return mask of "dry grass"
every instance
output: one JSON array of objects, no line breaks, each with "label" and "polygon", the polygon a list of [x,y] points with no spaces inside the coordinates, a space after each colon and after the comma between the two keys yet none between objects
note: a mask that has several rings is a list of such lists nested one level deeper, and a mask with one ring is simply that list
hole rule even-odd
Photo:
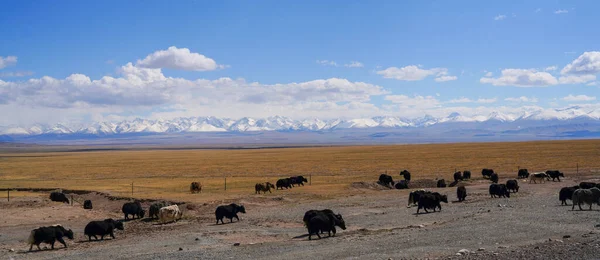
[{"label": "dry grass", "polygon": [[[0,153],[0,188],[25,187],[53,187],[105,191],[120,195],[129,195],[133,181],[135,197],[160,197],[176,199],[200,199],[230,198],[244,194],[253,194],[255,182],[274,181],[280,176],[312,175],[312,186],[286,191],[292,194],[306,193],[323,196],[328,196],[348,190],[349,184],[356,181],[375,181],[379,174],[387,170],[395,177],[401,169],[408,169],[413,175],[413,179],[424,178],[440,178],[451,179],[454,170],[471,170],[474,177],[479,177],[482,168],[492,168],[503,176],[514,176],[519,166],[534,171],[543,171],[549,169],[558,169],[573,176],[578,163],[580,174],[594,174],[600,167],[600,140],[507,143],[476,143],[340,147],[234,150],[169,150],[78,152],[28,153]],[[200,195],[189,195],[188,189],[190,181],[201,181],[204,187],[204,193]],[[226,176],[228,189],[224,192],[224,180]]]}]

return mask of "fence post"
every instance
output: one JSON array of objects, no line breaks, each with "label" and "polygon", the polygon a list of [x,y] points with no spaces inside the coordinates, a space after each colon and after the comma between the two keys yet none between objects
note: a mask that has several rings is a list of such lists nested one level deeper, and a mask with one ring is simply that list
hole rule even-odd
[{"label": "fence post", "polygon": [[310,173],[309,176],[309,186],[313,185],[312,184],[312,173]]},{"label": "fence post", "polygon": [[224,183],[224,189],[226,192],[227,188],[227,184],[226,177],[223,179],[225,180]]},{"label": "fence post", "polygon": [[7,189],[7,196],[9,202],[10,200],[10,189],[11,188]]}]

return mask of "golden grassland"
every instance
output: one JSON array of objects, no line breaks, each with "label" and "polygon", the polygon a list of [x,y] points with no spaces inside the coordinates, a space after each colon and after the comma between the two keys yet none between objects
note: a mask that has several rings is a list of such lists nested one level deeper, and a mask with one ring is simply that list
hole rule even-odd
[{"label": "golden grassland", "polygon": [[[254,194],[254,183],[268,181],[274,182],[280,177],[287,177],[296,175],[311,176],[312,186],[285,191],[292,194],[304,192],[324,196],[340,193],[348,189],[350,183],[360,181],[376,181],[380,173],[387,172],[395,178],[400,178],[399,171],[406,169],[412,173],[413,179],[428,178],[444,178],[450,181],[454,170],[471,170],[474,177],[479,178],[481,168],[492,168],[502,176],[516,176],[518,167],[536,171],[558,169],[572,177],[578,170],[580,175],[594,175],[600,168],[600,140],[579,140],[573,141],[514,142],[508,143],[475,143],[363,146],[229,150],[202,150],[198,149],[164,150],[132,150],[73,152],[0,153],[0,188],[15,188],[19,187],[81,189],[110,192],[116,195],[130,195],[133,181],[135,197],[165,198],[190,200],[231,197]],[[205,186],[201,195],[190,195],[188,189],[190,181],[199,181]],[[227,191],[225,191],[225,176],[227,180]]]}]

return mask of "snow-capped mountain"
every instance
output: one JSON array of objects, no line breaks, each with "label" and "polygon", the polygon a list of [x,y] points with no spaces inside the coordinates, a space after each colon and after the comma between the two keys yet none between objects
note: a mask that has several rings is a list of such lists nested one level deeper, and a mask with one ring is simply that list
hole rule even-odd
[{"label": "snow-capped mountain", "polygon": [[65,124],[46,125],[42,124],[27,127],[17,126],[0,127],[0,134],[11,136],[60,135],[94,135],[101,136],[140,133],[175,133],[220,132],[275,131],[333,131],[343,129],[398,128],[412,128],[443,127],[451,124],[454,130],[463,126],[472,129],[482,129],[491,125],[497,126],[499,124],[506,125],[507,130],[523,129],[529,126],[541,127],[545,124],[552,124],[574,120],[579,124],[583,121],[600,123],[600,109],[573,106],[560,109],[542,109],[538,108],[524,109],[518,113],[510,114],[498,112],[493,112],[486,115],[465,115],[455,112],[450,113],[446,116],[437,117],[430,115],[414,118],[383,116],[368,118],[342,119],[331,119],[327,120],[315,118],[296,120],[287,117],[277,116],[265,118],[256,118],[246,117],[239,119],[208,117],[192,117],[161,120],[137,119],[119,122],[96,122],[81,126],[72,126]]}]

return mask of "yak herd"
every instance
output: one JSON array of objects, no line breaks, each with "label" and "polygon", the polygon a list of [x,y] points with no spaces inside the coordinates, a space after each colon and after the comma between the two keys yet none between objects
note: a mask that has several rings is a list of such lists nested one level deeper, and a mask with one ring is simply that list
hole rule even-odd
[{"label": "yak herd", "polygon": [[[322,233],[327,232],[329,236],[336,235],[336,226],[346,230],[345,222],[341,214],[336,214],[330,208],[322,210],[310,210],[304,213],[303,221],[308,233],[309,241],[315,235],[320,238]],[[591,211],[592,204],[596,203],[600,205],[600,183],[582,182],[578,185],[562,188],[559,193],[559,199],[562,205],[568,205],[567,200],[572,200],[572,211],[576,205],[582,210],[581,204],[588,204]],[[35,244],[40,250],[39,243],[49,243],[53,250],[56,240],[67,247],[64,237],[73,239],[74,232],[58,224],[52,226],[40,227],[31,231],[28,241],[30,252]],[[442,210],[441,203],[448,203],[448,197],[438,192],[422,189],[410,191],[408,199],[408,207],[417,206],[417,215],[422,209],[428,214],[430,209],[434,212]],[[91,241],[92,237],[96,240],[104,240],[105,235],[115,239],[114,230],[124,230],[123,221],[108,218],[89,222],[84,229],[84,235]],[[492,198],[510,198],[510,194],[519,192],[519,182],[515,179],[506,180],[506,183],[499,183],[498,174],[491,169],[482,169],[481,173],[484,179],[488,179],[492,182],[489,187],[489,193]],[[176,204],[170,205],[161,201],[150,205],[149,218],[158,219],[160,223],[176,222],[183,215]],[[277,180],[275,185],[269,182],[255,184],[255,194],[270,192],[274,189],[289,189],[296,186],[303,186],[308,180],[301,175]],[[562,172],[555,170],[549,170],[545,172],[529,173],[527,169],[519,169],[516,179],[528,179],[530,184],[552,180],[560,181],[560,177],[565,177]],[[226,224],[222,219],[227,218],[231,224],[233,219],[240,220],[237,213],[247,213],[244,205],[231,204],[218,206],[215,211],[216,224]],[[411,185],[411,173],[404,169],[400,174],[404,179],[397,182],[393,180],[392,176],[385,174],[379,175],[379,183],[385,186],[400,189],[408,189]],[[146,212],[139,201],[123,203],[122,209],[124,220],[144,218]],[[453,177],[454,181],[447,186],[451,187],[455,186],[461,181],[471,179],[471,171],[454,172]],[[456,194],[459,202],[465,201],[468,194],[465,185],[457,185]],[[53,201],[69,203],[67,196],[61,192],[52,192],[49,197]],[[199,182],[192,182],[189,190],[193,193],[201,193],[202,186]],[[445,179],[438,179],[435,187],[442,188],[447,187]],[[92,203],[89,199],[82,204],[85,209],[92,209]]]}]

